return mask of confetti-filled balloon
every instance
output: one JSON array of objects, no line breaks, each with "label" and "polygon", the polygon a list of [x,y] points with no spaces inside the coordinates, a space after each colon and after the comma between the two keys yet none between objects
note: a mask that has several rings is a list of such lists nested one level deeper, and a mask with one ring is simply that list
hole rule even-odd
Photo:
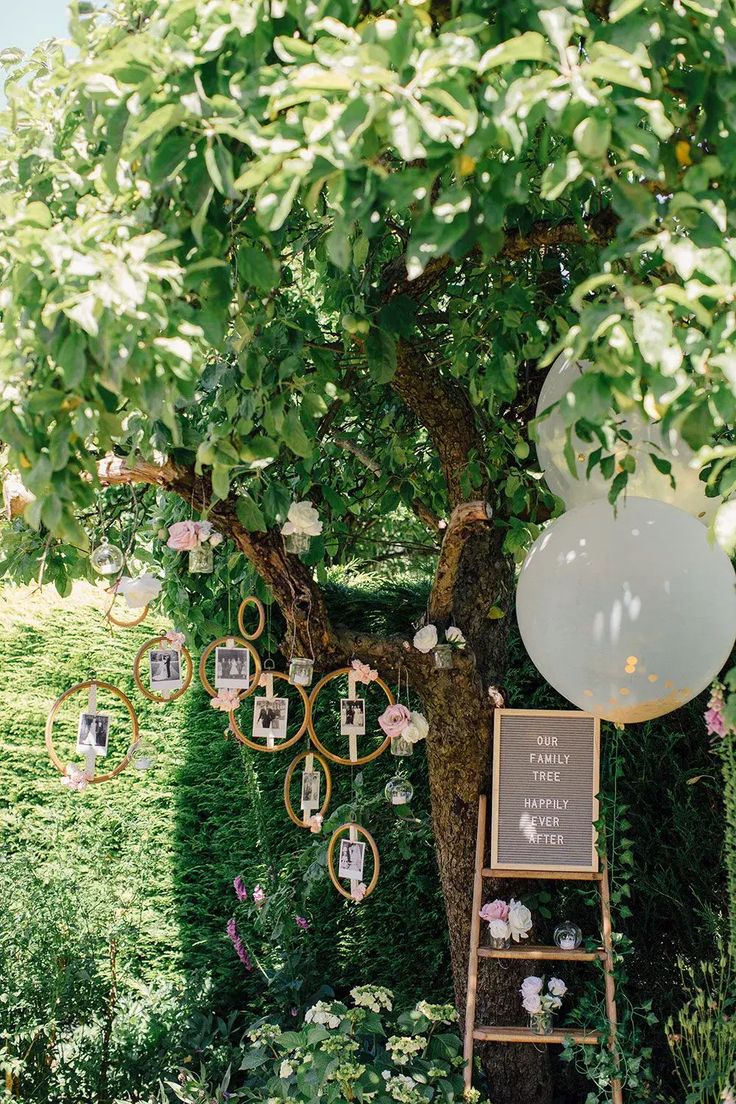
[{"label": "confetti-filled balloon", "polygon": [[517,592],[517,615],[521,635],[531,659],[550,684],[576,706],[602,718],[621,723],[643,721],[673,711],[697,695],[712,681],[730,656],[736,632],[736,574],[722,550],[709,542],[706,529],[688,513],[652,499],[629,498],[616,514],[606,500],[573,509],[556,520],[536,539],[521,570]]},{"label": "confetti-filled balloon", "polygon": [[[674,429],[664,432],[660,426],[646,421],[638,412],[620,417],[619,426],[632,435],[630,442],[618,442],[613,450],[619,461],[630,451],[636,460],[636,469],[629,476],[625,494],[629,496],[652,498],[677,506],[708,524],[722,501],[720,497],[706,498],[706,484],[700,480],[698,469],[690,466],[695,454]],[[600,467],[596,465],[586,479],[589,455],[601,445],[596,437],[589,443],[573,433],[571,442],[578,478],[571,473],[564,453],[566,442],[566,424],[561,407],[539,422],[538,428],[537,455],[550,490],[564,501],[568,509],[608,496],[611,480],[603,477]],[[591,366],[590,362],[577,362],[561,356],[552,364],[541,391],[536,412],[537,416],[565,397],[576,379]],[[661,460],[668,461],[676,484],[673,489],[668,474],[660,472],[650,458],[652,454]]]}]

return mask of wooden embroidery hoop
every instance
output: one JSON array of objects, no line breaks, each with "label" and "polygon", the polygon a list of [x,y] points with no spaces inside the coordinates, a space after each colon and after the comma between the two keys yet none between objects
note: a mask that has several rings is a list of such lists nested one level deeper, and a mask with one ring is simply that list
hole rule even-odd
[{"label": "wooden embroidery hoop", "polygon": [[238,691],[238,701],[241,702],[254,693],[259,684],[262,667],[260,656],[252,643],[244,637],[232,636],[223,636],[210,643],[201,654],[199,665],[199,678],[208,695],[213,698],[217,696],[219,691],[210,681],[206,671],[206,664],[217,647],[243,647],[249,652],[253,660],[254,667],[248,688]]},{"label": "wooden embroidery hoop", "polygon": [[[263,604],[256,596],[249,596],[244,599],[239,608],[237,618],[238,624],[242,638],[248,641],[253,641],[260,637],[264,629],[266,621],[266,612]],[[254,604],[258,612],[259,618],[257,627],[254,632],[249,634],[245,629],[244,620],[244,614],[246,609],[249,604]]]},{"label": "wooden embroidery hoop", "polygon": [[[229,714],[231,726],[231,730],[239,742],[252,749],[260,752],[271,753],[284,750],[294,745],[303,735],[307,728],[310,710],[309,700],[302,686],[293,686],[299,693],[304,709],[304,719],[298,730],[293,736],[283,740],[276,741],[273,746],[258,742],[246,736],[239,727],[234,709]],[[287,675],[281,672],[273,671],[262,671],[260,661],[254,648],[253,650],[258,662],[258,677],[254,679],[252,685],[239,701],[240,705],[261,683],[262,678],[280,679],[292,686]]]},{"label": "wooden embroidery hoop", "polygon": [[[332,789],[332,779],[327,760],[317,752],[308,750],[298,754],[288,767],[284,785],[284,799],[287,812],[292,822],[298,827],[304,829],[311,829],[310,821],[313,816],[318,815],[323,818],[329,805]],[[300,819],[293,808],[291,801],[290,790],[294,773],[300,762],[307,759],[310,755],[321,765],[325,778],[325,795],[323,803],[318,813],[304,814]]]},{"label": "wooden embroidery hoop", "polygon": [[114,615],[113,611],[117,595],[113,595],[113,600],[105,615],[108,622],[116,627],[129,628],[135,627],[143,622],[148,614],[149,610],[149,604],[145,605],[137,617],[131,620],[123,620]]},{"label": "wooden embroidery hoop", "polygon": [[132,702],[123,691],[111,684],[101,680],[91,679],[75,685],[59,696],[53,704],[47,717],[45,729],[45,743],[51,761],[61,774],[66,777],[66,769],[56,751],[53,741],[53,728],[54,722],[62,706],[71,696],[93,687],[108,691],[122,702],[128,712],[132,727],[132,739],[129,745],[129,750],[119,764],[107,773],[95,776],[87,780],[91,784],[98,784],[114,779],[128,766],[132,757],[132,750],[139,741],[139,729],[138,720]]},{"label": "wooden embroidery hoop", "polygon": [[329,842],[327,861],[329,875],[333,884],[340,894],[347,899],[356,903],[360,903],[341,884],[334,869],[334,852],[339,838],[352,829],[356,833],[363,836],[369,845],[373,859],[374,868],[372,877],[361,900],[365,900],[374,890],[378,880],[380,869],[380,859],[378,849],[374,839],[368,830],[353,822],[346,822],[335,830]]},{"label": "wooden embroidery hoop", "polygon": [[[381,745],[371,753],[353,759],[340,756],[328,750],[322,743],[317,735],[314,724],[314,709],[317,697],[323,688],[334,679],[343,676],[355,676],[356,673],[352,667],[342,667],[324,676],[312,690],[309,701],[310,706],[308,724],[310,739],[322,754],[332,761],[340,765],[355,766],[363,765],[376,759],[388,748],[391,742],[391,737],[387,736]],[[377,678],[365,686],[369,686],[374,684],[380,687],[386,695],[389,706],[395,704],[395,699],[388,685],[381,678]]]},{"label": "wooden embroidery hoop", "polygon": [[150,639],[144,643],[138,651],[134,660],[133,673],[136,684],[141,693],[149,700],[160,703],[170,703],[183,695],[190,685],[193,675],[193,661],[188,649],[183,645],[178,649],[169,649],[178,651],[185,661],[187,670],[181,687],[167,695],[160,694],[147,688],[142,681],[140,673],[140,664],[145,654],[157,645],[166,645],[168,642],[165,633]]}]

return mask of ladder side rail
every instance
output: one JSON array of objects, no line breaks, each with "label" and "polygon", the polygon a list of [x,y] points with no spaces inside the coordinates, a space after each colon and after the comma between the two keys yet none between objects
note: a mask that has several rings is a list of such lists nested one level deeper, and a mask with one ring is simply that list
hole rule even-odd
[{"label": "ladder side rail", "polygon": [[478,971],[478,951],[480,940],[480,912],[482,905],[483,883],[483,868],[486,844],[486,821],[487,799],[485,794],[481,794],[479,800],[478,826],[477,831],[472,912],[470,930],[467,991],[464,1042],[464,1081],[466,1089],[472,1085],[474,1036]]},{"label": "ladder side rail", "polygon": [[[610,1028],[609,1047],[618,1069],[620,1062],[617,1043],[618,1020],[615,993],[614,962],[611,915],[611,905],[607,858],[605,849],[602,851],[602,876],[599,883],[601,902],[602,940],[605,953],[604,967],[605,975],[605,1001]],[[622,1085],[618,1078],[611,1083],[613,1104],[623,1104]]]}]

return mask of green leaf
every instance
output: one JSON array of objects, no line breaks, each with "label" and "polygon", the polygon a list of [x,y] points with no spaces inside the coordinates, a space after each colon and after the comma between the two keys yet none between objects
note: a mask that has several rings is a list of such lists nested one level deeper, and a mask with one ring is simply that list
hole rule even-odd
[{"label": "green leaf", "polygon": [[227,197],[236,197],[237,193],[234,186],[234,177],[232,155],[219,140],[212,144],[208,144],[205,149],[204,158],[210,179],[218,192]]},{"label": "green leaf", "polygon": [[241,282],[256,287],[259,291],[268,292],[277,285],[279,274],[279,268],[269,253],[261,245],[241,245],[237,252],[238,274]]},{"label": "green leaf", "polygon": [[252,531],[265,532],[267,528],[264,516],[260,508],[253,498],[248,493],[241,493],[236,502],[236,512],[239,520],[247,530]]},{"label": "green leaf", "polygon": [[282,432],[283,438],[288,447],[297,455],[301,457],[307,457],[311,455],[312,445],[305,433],[297,411],[292,408],[285,417]]},{"label": "green leaf", "polygon": [[573,133],[573,140],[577,149],[583,156],[593,160],[599,160],[607,154],[611,139],[611,126],[607,119],[594,114],[584,119],[578,124]]},{"label": "green leaf", "polygon": [[537,61],[551,60],[552,56],[548,43],[540,33],[535,31],[527,31],[488,50],[481,58],[478,69],[480,75],[493,68],[520,60]]},{"label": "green leaf", "polygon": [[583,173],[583,164],[576,153],[570,152],[566,157],[551,164],[543,174],[541,184],[541,194],[543,198],[552,201],[560,197],[569,185],[575,181]]},{"label": "green leaf", "polygon": [[380,383],[387,383],[392,379],[395,373],[397,364],[397,352],[395,338],[390,334],[376,327],[372,327],[366,341],[366,356],[369,368],[376,381]]}]

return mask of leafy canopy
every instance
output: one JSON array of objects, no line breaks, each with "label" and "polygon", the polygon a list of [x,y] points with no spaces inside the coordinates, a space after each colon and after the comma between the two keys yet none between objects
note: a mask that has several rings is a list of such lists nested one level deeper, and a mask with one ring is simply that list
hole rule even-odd
[{"label": "leafy canopy", "polygon": [[[454,0],[451,11],[428,0],[118,0],[91,14],[80,1],[71,4],[74,52],[48,43],[28,59],[5,50],[8,106],[0,135],[0,438],[34,498],[25,516],[32,527],[84,547],[84,514],[94,502],[96,461],[108,451],[189,462],[210,478],[215,496],[238,495],[238,518],[253,532],[284,518],[290,500],[312,494],[327,519],[326,559],[353,554],[360,541],[387,540],[386,519],[398,509],[404,538],[427,541],[415,513],[441,518],[458,499],[488,493],[508,530],[506,548],[517,553],[535,532],[534,519],[554,505],[530,458],[529,427],[543,371],[560,347],[595,361],[566,416],[585,435],[597,434],[603,463],[615,442],[615,413],[640,405],[648,417],[676,425],[702,454],[714,490],[732,487],[734,450],[723,431],[734,423],[736,18],[729,0]],[[451,491],[436,446],[469,421],[475,432]],[[613,492],[622,491],[634,461],[628,457]],[[466,405],[442,404],[462,392]]]}]

